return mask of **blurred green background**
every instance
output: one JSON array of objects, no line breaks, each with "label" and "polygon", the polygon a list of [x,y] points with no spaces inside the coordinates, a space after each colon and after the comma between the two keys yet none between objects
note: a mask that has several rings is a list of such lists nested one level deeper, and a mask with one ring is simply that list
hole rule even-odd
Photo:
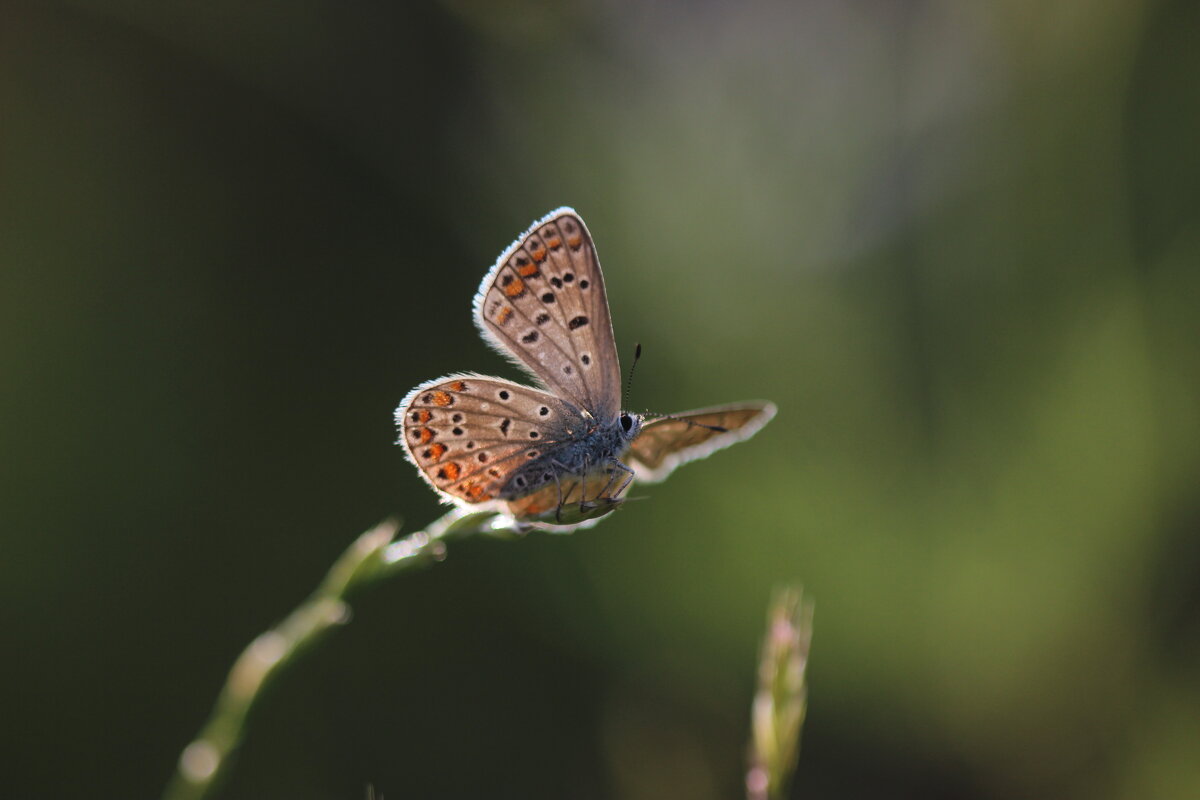
[{"label": "blurred green background", "polygon": [[441,510],[393,440],[392,407],[419,381],[461,369],[516,375],[477,338],[470,300],[491,259],[534,219],[564,203],[579,209],[599,244],[623,358],[644,344],[630,405],[665,412],[739,399],[772,398],[781,413],[758,438],[682,470],[589,532],[454,545],[447,561],[358,597],[355,620],[283,676],[257,713],[223,798],[361,798],[369,781],[387,797],[738,798],[758,643],[772,586],[799,579],[816,601],[809,713],[794,798],[1192,798],[1200,796],[1200,56],[1200,5],[1193,2],[645,2],[172,3],[0,3],[0,610],[3,632],[0,794],[6,797],[155,797],[241,648],[300,601],[355,535],[391,513],[418,528]]}]

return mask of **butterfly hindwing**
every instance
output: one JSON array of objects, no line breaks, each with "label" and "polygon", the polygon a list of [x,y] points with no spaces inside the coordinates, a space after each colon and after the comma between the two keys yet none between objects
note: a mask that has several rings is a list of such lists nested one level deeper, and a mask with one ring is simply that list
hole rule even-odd
[{"label": "butterfly hindwing", "polygon": [[626,458],[637,475],[638,482],[657,482],[663,480],[678,466],[689,461],[705,457],[713,452],[750,437],[776,414],[776,406],[765,402],[747,402],[685,412],[668,417],[647,421],[631,445]]},{"label": "butterfly hindwing", "polygon": [[488,342],[538,378],[548,390],[598,418],[613,419],[620,411],[621,376],[603,279],[593,241],[580,217],[570,208],[560,208],[538,221],[503,253],[483,281],[475,299],[475,319]]},{"label": "butterfly hindwing", "polygon": [[563,432],[579,425],[579,410],[546,392],[501,379],[473,374],[458,374],[426,382],[409,393],[397,410],[396,419],[407,454],[433,488],[449,500],[476,504],[498,499],[513,473],[561,443]]},{"label": "butterfly hindwing", "polygon": [[560,525],[569,525],[601,516],[614,510],[622,498],[622,491],[626,486],[623,476],[615,471],[611,472],[601,469],[585,475],[562,475],[556,482],[544,485],[539,489],[527,495],[507,501],[507,511],[517,519],[542,521]]}]

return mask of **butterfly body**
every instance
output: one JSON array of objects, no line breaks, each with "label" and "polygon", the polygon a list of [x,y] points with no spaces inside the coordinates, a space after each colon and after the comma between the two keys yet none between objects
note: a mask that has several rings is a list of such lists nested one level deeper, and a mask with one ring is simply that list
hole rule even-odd
[{"label": "butterfly body", "polygon": [[[549,429],[547,438],[556,443],[545,448],[542,454],[515,471],[498,495],[505,500],[515,499],[552,482],[556,476],[569,475],[585,476],[599,468],[615,468],[632,477],[633,473],[620,460],[640,428],[640,418],[625,413],[615,420],[602,422],[588,419],[583,414],[560,429]],[[622,426],[622,420],[632,420],[627,428]]]},{"label": "butterfly body", "polygon": [[776,412],[770,403],[746,403],[650,420],[620,409],[621,375],[602,274],[592,239],[579,216],[565,207],[541,219],[506,250],[485,277],[474,302],[475,321],[486,341],[532,374],[541,385],[536,388],[493,377],[462,373],[423,383],[407,395],[395,412],[402,444],[422,475],[446,500],[471,508],[495,507],[521,521],[570,526],[607,513],[620,503],[631,480],[658,481],[677,465],[750,436]]}]

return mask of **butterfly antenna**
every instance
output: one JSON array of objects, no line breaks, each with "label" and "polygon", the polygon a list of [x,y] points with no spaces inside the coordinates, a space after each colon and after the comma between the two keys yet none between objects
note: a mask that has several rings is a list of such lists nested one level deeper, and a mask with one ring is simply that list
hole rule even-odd
[{"label": "butterfly antenna", "polygon": [[642,347],[640,343],[635,344],[635,351],[632,363],[628,372],[622,404],[622,408],[626,406],[628,401],[633,375],[642,352]]},{"label": "butterfly antenna", "polygon": [[[670,415],[653,414],[652,412],[647,411],[643,413],[652,415],[657,419],[669,419],[682,422],[689,426],[699,427],[719,433],[728,432],[727,427],[707,425],[690,420]],[[639,342],[635,347],[635,351],[634,358],[629,371],[625,388],[625,397],[622,405],[625,406],[629,393],[634,371],[641,356],[642,351],[642,347]]]}]

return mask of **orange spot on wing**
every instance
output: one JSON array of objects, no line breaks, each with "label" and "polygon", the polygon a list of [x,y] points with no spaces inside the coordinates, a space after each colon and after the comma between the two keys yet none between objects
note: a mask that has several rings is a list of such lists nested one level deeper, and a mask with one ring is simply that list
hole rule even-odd
[{"label": "orange spot on wing", "polygon": [[447,449],[446,445],[439,443],[433,443],[423,454],[423,456],[435,462],[445,453]]},{"label": "orange spot on wing", "polygon": [[582,245],[582,240],[580,236],[576,235],[569,238],[568,241],[568,245],[573,249],[577,249]]},{"label": "orange spot on wing", "polygon": [[508,321],[513,312],[512,308],[505,306],[500,309],[496,316],[497,318],[497,322],[502,325]]},{"label": "orange spot on wing", "polygon": [[466,488],[466,493],[469,499],[474,502],[482,502],[491,499],[491,495],[487,494],[483,486],[475,484]]},{"label": "orange spot on wing", "polygon": [[504,294],[511,298],[517,297],[521,295],[525,292],[525,283],[519,278],[514,280],[507,285],[503,289]]},{"label": "orange spot on wing", "polygon": [[523,277],[532,277],[539,274],[539,269],[537,265],[533,264],[528,264],[518,269],[518,273]]},{"label": "orange spot on wing", "polygon": [[555,236],[547,241],[547,245],[553,250],[557,250],[561,246],[562,242],[561,238]]},{"label": "orange spot on wing", "polygon": [[434,405],[443,407],[451,405],[453,402],[453,397],[447,392],[441,390],[433,392],[432,401]]},{"label": "orange spot on wing", "polygon": [[429,427],[423,427],[419,433],[419,440],[421,444],[426,444],[431,441],[435,434]]},{"label": "orange spot on wing", "polygon": [[537,262],[541,262],[545,260],[547,255],[545,247],[539,245],[535,250],[531,251],[531,257]]},{"label": "orange spot on wing", "polygon": [[438,470],[437,477],[443,480],[447,480],[452,481],[457,480],[460,474],[460,468],[456,463],[452,462],[446,464]]},{"label": "orange spot on wing", "polygon": [[466,390],[466,386],[465,382],[459,380],[451,383],[449,387],[451,391],[459,392],[463,392]]},{"label": "orange spot on wing", "polygon": [[418,418],[419,423],[425,423],[429,422],[432,417],[432,413],[426,409],[422,409],[417,412]]}]

